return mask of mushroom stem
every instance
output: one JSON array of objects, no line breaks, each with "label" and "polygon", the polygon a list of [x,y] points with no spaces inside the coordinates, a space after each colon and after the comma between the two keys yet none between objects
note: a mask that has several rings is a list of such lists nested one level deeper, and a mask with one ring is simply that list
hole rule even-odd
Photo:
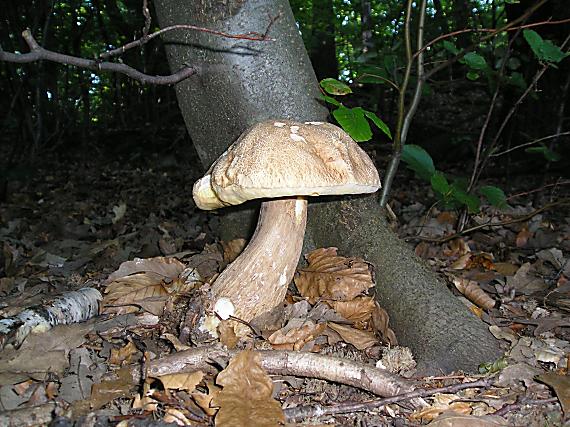
[{"label": "mushroom stem", "polygon": [[212,308],[220,298],[227,298],[232,302],[235,310],[234,316],[247,321],[273,309],[283,301],[288,285],[294,274],[301,253],[307,218],[307,200],[303,198],[283,198],[263,202],[261,208],[255,233],[242,253],[220,275],[212,285]]}]

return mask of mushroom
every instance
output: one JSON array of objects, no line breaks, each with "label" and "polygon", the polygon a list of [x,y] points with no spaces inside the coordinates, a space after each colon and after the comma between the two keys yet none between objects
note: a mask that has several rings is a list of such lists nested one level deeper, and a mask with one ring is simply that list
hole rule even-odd
[{"label": "mushroom", "polygon": [[329,123],[280,121],[271,120],[260,123],[245,131],[214,163],[203,177],[193,185],[193,198],[199,208],[209,210],[242,203],[255,198],[271,199],[262,203],[257,226],[253,236],[243,252],[220,274],[211,287],[211,307],[221,319],[234,316],[247,322],[279,305],[283,301],[289,283],[293,276],[301,253],[307,218],[307,196],[373,193],[381,187],[378,173],[370,158],[342,129]]}]

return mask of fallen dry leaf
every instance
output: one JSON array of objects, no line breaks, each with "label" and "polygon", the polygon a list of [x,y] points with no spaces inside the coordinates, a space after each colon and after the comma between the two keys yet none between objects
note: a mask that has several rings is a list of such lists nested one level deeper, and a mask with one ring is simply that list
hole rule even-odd
[{"label": "fallen dry leaf", "polygon": [[322,323],[316,324],[310,320],[302,319],[292,319],[288,322],[287,326],[273,333],[268,339],[269,341],[275,349],[288,350],[301,350],[305,344],[315,339],[322,334],[326,327],[326,323]]},{"label": "fallen dry leaf", "polygon": [[394,332],[389,326],[389,316],[385,309],[384,309],[375,301],[375,309],[372,313],[372,323],[375,329],[379,334],[384,342],[392,346],[397,346],[398,342],[396,336]]},{"label": "fallen dry leaf", "polygon": [[320,298],[336,300],[351,300],[361,294],[374,285],[369,264],[360,259],[337,256],[337,247],[316,249],[305,256],[309,264],[308,268],[300,269],[294,279],[297,288],[302,296],[307,298],[312,305]]},{"label": "fallen dry leaf", "polygon": [[223,345],[225,345],[228,349],[232,349],[236,348],[239,338],[236,334],[233,325],[231,321],[222,321],[218,326],[217,330],[220,341]]},{"label": "fallen dry leaf", "polygon": [[168,279],[172,280],[178,277],[184,269],[184,264],[174,258],[162,257],[155,257],[146,259],[136,258],[134,260],[123,262],[116,271],[110,274],[106,282],[107,284],[131,275],[138,273],[155,273],[163,279]]},{"label": "fallen dry leaf", "polygon": [[214,416],[217,411],[217,408],[212,408],[210,404],[212,400],[221,390],[221,388],[217,386],[211,381],[207,380],[206,382],[208,393],[196,392],[191,393],[192,397],[196,403],[206,414],[210,416]]},{"label": "fallen dry leaf", "polygon": [[428,425],[435,427],[494,427],[507,426],[508,424],[502,417],[490,415],[480,416],[464,415],[452,410],[443,413]]},{"label": "fallen dry leaf", "polygon": [[111,349],[111,353],[109,359],[109,363],[120,366],[124,364],[124,363],[129,364],[131,363],[131,358],[134,354],[138,352],[138,350],[133,342],[128,342],[128,344],[120,348],[115,348]]},{"label": "fallen dry leaf", "polygon": [[228,242],[222,241],[221,243],[223,251],[223,256],[224,262],[228,264],[235,260],[243,250],[245,248],[247,241],[241,237],[237,239],[233,239]]},{"label": "fallen dry leaf", "polygon": [[525,225],[519,232],[516,237],[516,246],[520,248],[521,247],[523,247],[527,245],[528,241],[533,235],[533,233],[529,231],[527,227]]},{"label": "fallen dry leaf", "polygon": [[130,397],[137,386],[132,376],[130,367],[126,366],[118,370],[115,374],[117,378],[112,380],[106,381],[99,383],[93,384],[90,400],[92,408],[96,410],[115,399],[125,397]]},{"label": "fallen dry leaf", "polygon": [[165,412],[164,416],[162,420],[165,423],[175,423],[182,426],[191,426],[195,424],[187,418],[181,410],[173,408],[167,408]]},{"label": "fallen dry leaf", "polygon": [[253,425],[261,427],[274,427],[284,423],[285,419],[280,404],[272,398],[273,386],[272,380],[261,366],[260,357],[256,352],[244,351],[236,355],[225,369],[217,375],[216,383],[223,386],[223,390],[212,399],[212,404],[220,408],[216,416],[216,426],[223,427],[229,426],[234,427],[248,427]]},{"label": "fallen dry leaf", "polygon": [[452,411],[457,415],[469,415],[472,410],[469,402],[461,402],[459,396],[454,394],[434,394],[432,405],[412,414],[411,418],[424,421],[432,421],[441,415],[445,412]]},{"label": "fallen dry leaf", "polygon": [[364,329],[366,324],[371,320],[372,313],[375,309],[375,302],[373,297],[358,297],[350,301],[333,301],[331,304],[335,311],[347,320],[357,323],[360,329]]},{"label": "fallen dry leaf", "polygon": [[458,291],[462,293],[465,297],[478,306],[489,310],[495,306],[495,300],[491,297],[481,288],[477,282],[464,278],[458,277],[454,277],[453,282]]},{"label": "fallen dry leaf", "polygon": [[529,295],[535,292],[543,290],[547,288],[545,281],[541,278],[536,276],[533,271],[531,264],[527,262],[522,265],[515,274],[516,275],[507,277],[507,285],[509,288],[513,288],[518,292]]},{"label": "fallen dry leaf", "polygon": [[570,414],[570,376],[566,375],[560,375],[554,372],[548,372],[537,377],[538,380],[550,386],[554,391],[559,400],[561,406],[566,417]]},{"label": "fallen dry leaf", "polygon": [[345,342],[351,344],[359,350],[363,350],[377,344],[378,341],[372,332],[359,330],[345,325],[341,325],[333,322],[328,322],[327,326],[339,334]]},{"label": "fallen dry leaf", "polygon": [[197,385],[203,380],[204,374],[202,371],[196,371],[191,373],[182,373],[170,374],[158,377],[165,389],[170,390],[184,390],[190,392],[194,391]]},{"label": "fallen dry leaf", "polygon": [[110,283],[105,290],[106,295],[103,300],[103,313],[127,314],[138,311],[139,302],[147,298],[170,295],[163,280],[163,276],[153,272],[147,273],[139,273],[125,277],[119,279]]}]

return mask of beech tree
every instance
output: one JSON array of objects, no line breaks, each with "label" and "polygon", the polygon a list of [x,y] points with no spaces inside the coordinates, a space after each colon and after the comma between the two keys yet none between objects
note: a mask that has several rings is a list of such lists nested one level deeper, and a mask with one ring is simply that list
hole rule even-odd
[{"label": "beech tree", "polygon": [[[240,34],[252,31],[263,33],[274,19],[269,35],[272,40],[258,41],[225,38],[202,32],[170,32],[165,35],[168,62],[173,73],[189,65],[195,66],[196,74],[176,85],[177,98],[188,130],[205,170],[247,127],[267,119],[289,119],[298,121],[327,120],[328,111],[319,100],[318,84],[288,2],[284,0],[237,0],[209,2],[203,1],[159,0],[154,3],[161,28],[176,24],[199,25],[227,33]],[[345,197],[341,200],[310,201],[308,229],[304,245],[304,253],[317,247],[337,246],[344,255],[363,257],[376,268],[376,295],[380,303],[390,313],[392,325],[401,344],[411,348],[423,373],[447,372],[460,369],[473,372],[480,363],[492,361],[500,355],[499,345],[482,322],[451,294],[443,280],[435,275],[390,228],[378,204],[377,195]],[[258,203],[251,202],[222,212],[221,239],[250,236]]]}]

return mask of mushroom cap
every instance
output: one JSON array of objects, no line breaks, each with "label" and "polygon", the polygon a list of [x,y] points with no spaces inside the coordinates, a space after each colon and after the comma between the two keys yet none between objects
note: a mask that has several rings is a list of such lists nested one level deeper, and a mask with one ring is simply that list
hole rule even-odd
[{"label": "mushroom cap", "polygon": [[299,123],[291,121],[282,121],[270,120],[255,125],[243,133],[214,163],[203,177],[194,184],[193,197],[198,207],[205,210],[211,210],[230,205],[236,205],[252,199],[265,198],[373,193],[381,187],[378,173],[371,159],[346,132],[332,124],[320,122],[311,122]]}]

